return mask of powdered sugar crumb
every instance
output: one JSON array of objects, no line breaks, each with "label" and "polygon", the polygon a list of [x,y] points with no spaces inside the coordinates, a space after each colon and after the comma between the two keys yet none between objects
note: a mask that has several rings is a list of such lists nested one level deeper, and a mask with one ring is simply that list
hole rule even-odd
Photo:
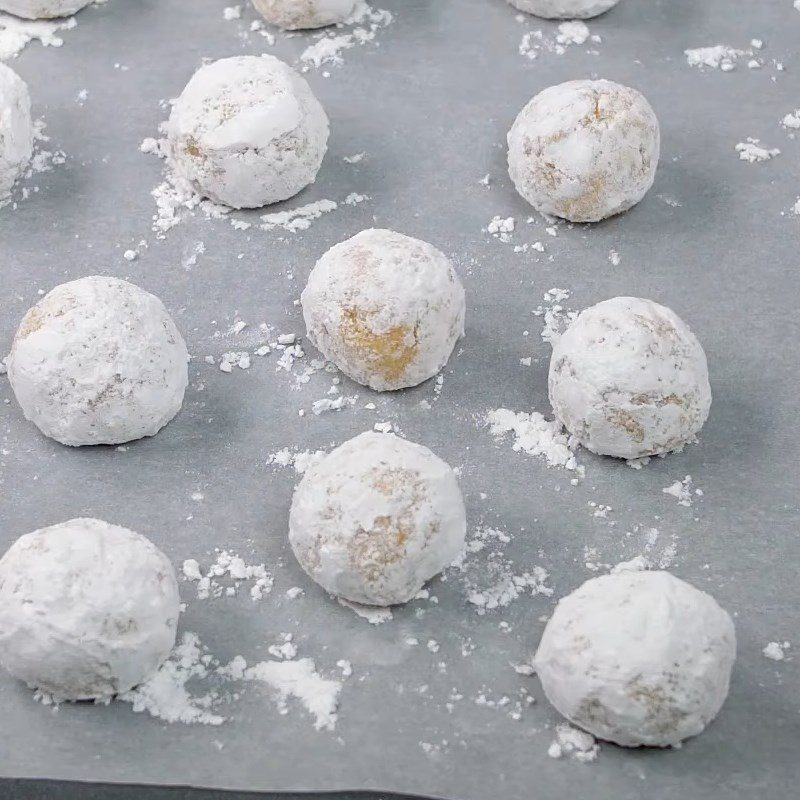
[{"label": "powdered sugar crumb", "polygon": [[521,451],[533,456],[544,458],[548,466],[564,468],[583,476],[584,468],[578,465],[568,437],[557,420],[548,420],[538,412],[515,412],[501,407],[489,412],[487,416],[491,434],[500,440],[510,433],[513,437],[512,448],[516,453]]}]

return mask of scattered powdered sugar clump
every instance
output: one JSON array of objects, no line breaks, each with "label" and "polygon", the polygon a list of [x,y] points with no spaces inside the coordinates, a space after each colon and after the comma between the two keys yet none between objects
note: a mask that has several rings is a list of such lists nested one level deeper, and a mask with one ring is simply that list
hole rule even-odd
[{"label": "scattered powdered sugar clump", "polygon": [[497,238],[504,242],[509,242],[511,239],[511,235],[515,229],[515,219],[512,217],[505,218],[495,215],[485,230],[495,238]]},{"label": "scattered powdered sugar clump", "polygon": [[736,144],[735,149],[739,155],[739,159],[751,163],[762,162],[770,160],[777,156],[782,152],[777,148],[769,149],[761,146],[760,140],[756,138],[748,137],[746,141]]},{"label": "scattered powdered sugar clump", "polygon": [[554,38],[546,37],[541,29],[527,32],[523,35],[518,48],[519,54],[530,60],[536,59],[541,52],[552,52],[559,56],[564,55],[569,47],[576,45],[582,45],[589,41],[596,44],[601,43],[602,39],[597,35],[592,35],[586,23],[579,20],[569,20],[558,24],[558,32]]},{"label": "scattered powdered sugar clump", "polygon": [[[226,683],[243,681],[265,682],[277,693],[278,712],[282,715],[289,713],[288,698],[295,697],[314,718],[316,730],[334,729],[342,682],[324,678],[317,672],[315,662],[309,658],[296,659],[297,651],[290,634],[283,634],[280,645],[272,645],[268,651],[277,659],[260,662],[249,667],[244,657],[238,654],[228,664],[220,665],[218,659],[206,650],[196,633],[187,632],[160,669],[145,683],[118,697],[123,701],[131,703],[135,712],[147,711],[153,717],[172,723],[220,725],[227,720],[213,711],[230,693],[222,691]],[[202,682],[208,687],[203,694],[191,695],[188,685],[191,681]],[[352,667],[345,669],[339,664],[344,679],[352,674]]]},{"label": "scattered powdered sugar clump", "polygon": [[[329,199],[323,199],[289,210],[269,213],[261,216],[262,223],[259,227],[263,230],[268,231],[278,228],[294,233],[307,230],[313,221],[339,208],[340,204]],[[347,205],[354,206],[371,199],[366,195],[351,192],[342,202]]]},{"label": "scattered powdered sugar clump", "polygon": [[[764,63],[762,58],[757,57],[757,53],[763,46],[763,41],[756,39],[752,39],[749,49],[739,49],[725,45],[717,45],[684,50],[687,60],[687,64],[692,67],[718,69],[723,72],[729,72],[734,71],[740,58],[748,58],[747,66],[751,69],[760,69]],[[774,62],[776,70],[783,71],[783,65],[778,61]]]},{"label": "scattered powdered sugar clump", "polygon": [[293,451],[286,447],[269,455],[267,459],[267,464],[282,467],[293,467],[298,474],[304,474],[308,468],[322,460],[326,454],[325,450],[309,451]]},{"label": "scattered powdered sugar clump", "polygon": [[556,736],[548,748],[548,756],[556,760],[565,756],[584,763],[589,763],[596,759],[600,749],[593,735],[567,724],[559,724],[556,728]]},{"label": "scattered powdered sugar clump", "polygon": [[791,646],[790,642],[786,641],[782,642],[775,641],[771,641],[763,648],[762,653],[767,658],[776,661],[783,661],[786,657],[786,652]]},{"label": "scattered powdered sugar clump", "polygon": [[374,9],[365,2],[360,0],[353,13],[343,24],[355,26],[350,32],[344,33],[328,31],[318,35],[316,43],[306,48],[300,56],[303,72],[313,68],[318,68],[325,64],[341,65],[343,62],[342,51],[374,41],[379,30],[388,26],[394,19],[390,11],[382,9]]},{"label": "scattered powdered sugar clump", "polygon": [[[800,108],[798,108],[787,114],[781,119],[781,125],[785,128],[791,131],[800,129]],[[794,134],[790,132],[790,136],[794,136]]]},{"label": "scattered powdered sugar clump", "polygon": [[[249,667],[243,656],[237,656],[227,665],[219,671],[234,680],[255,681],[265,683],[275,691],[278,710],[281,715],[289,714],[288,699],[294,698],[300,701],[303,706],[314,718],[314,725],[317,730],[333,730],[335,726],[342,682],[322,677],[317,671],[315,662],[309,658],[295,659],[296,650],[281,654],[283,660],[270,660],[261,662]],[[342,670],[343,677],[349,676]]]},{"label": "scattered powdered sugar clump", "polygon": [[37,40],[44,46],[59,47],[63,46],[63,39],[56,34],[62,30],[68,30],[74,28],[77,24],[74,17],[60,20],[25,20],[0,12],[0,61],[16,57],[30,41]]},{"label": "scattered powdered sugar clump", "polygon": [[[553,589],[546,584],[550,574],[541,566],[535,565],[528,570],[518,571],[513,563],[503,552],[512,539],[505,531],[490,527],[482,527],[475,530],[466,543],[464,551],[454,565],[465,575],[462,581],[468,603],[475,605],[478,615],[506,606],[524,594],[552,597]],[[480,553],[485,553],[485,557],[475,558]]]},{"label": "scattered powdered sugar clump", "polygon": [[[185,560],[182,569],[183,575],[186,580],[197,583],[197,599],[217,598],[224,596],[235,596],[242,584],[250,584],[249,593],[252,600],[257,601],[270,593],[274,579],[263,564],[249,565],[240,557],[225,550],[218,550],[215,562],[203,573],[196,559]],[[224,584],[220,579],[226,579]]]},{"label": "scattered powdered sugar clump", "polygon": [[570,441],[561,424],[556,420],[548,420],[538,412],[515,412],[501,407],[489,412],[487,416],[491,434],[500,440],[508,434],[513,434],[512,449],[516,452],[524,452],[530,455],[544,458],[549,467],[560,467],[575,472],[582,477],[585,473],[585,468],[577,463]]},{"label": "scattered powdered sugar clump", "polygon": [[694,496],[703,496],[702,490],[694,487],[692,476],[688,475],[682,480],[677,480],[669,486],[662,489],[662,493],[671,495],[677,499],[680,506],[691,507]]},{"label": "scattered powdered sugar clump", "polygon": [[187,688],[188,681],[208,678],[214,659],[202,645],[196,633],[185,632],[182,639],[156,673],[144,683],[117,697],[122,701],[131,703],[135,712],[146,712],[154,717],[171,723],[178,722],[190,724],[221,725],[226,719],[210,711],[220,697],[214,691],[198,696],[192,696]]},{"label": "scattered powdered sugar clump", "polygon": [[553,288],[543,294],[545,305],[540,305],[532,312],[535,316],[543,318],[543,328],[541,334],[542,340],[552,345],[560,336],[566,328],[577,316],[578,312],[566,309],[562,303],[569,299],[571,292],[567,289]]},{"label": "scattered powdered sugar clump", "polygon": [[152,229],[156,234],[156,239],[165,239],[168,231],[180,223],[184,212],[191,212],[199,208],[207,218],[223,218],[232,210],[228,207],[202,198],[189,181],[179,174],[170,155],[170,149],[166,138],[157,139],[149,137],[142,141],[139,149],[142,153],[155,155],[164,160],[164,180],[155,187],[151,193],[155,200],[157,209],[153,219]]}]

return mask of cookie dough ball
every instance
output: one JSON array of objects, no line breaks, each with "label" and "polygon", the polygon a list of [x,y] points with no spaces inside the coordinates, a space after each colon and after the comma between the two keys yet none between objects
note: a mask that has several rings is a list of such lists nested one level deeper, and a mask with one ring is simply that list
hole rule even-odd
[{"label": "cookie dough ball", "polygon": [[717,715],[727,695],[736,649],[735,630],[730,615],[709,595],[663,571],[649,572],[623,572],[591,579],[559,602],[545,629],[534,663],[548,701],[567,719],[599,738],[625,746],[674,746],[689,737],[699,734]]},{"label": "cookie dough ball", "polygon": [[631,459],[673,451],[694,440],[708,417],[711,399],[706,357],[702,347],[690,329],[673,311],[650,300],[628,297],[616,297],[584,310],[554,344],[549,373],[549,397],[556,416],[581,444],[595,453]]},{"label": "cookie dough ball", "polygon": [[29,163],[32,154],[34,133],[30,110],[31,104],[27,84],[12,70],[0,62],[0,201],[7,198],[14,184]]},{"label": "cookie dough ball", "polygon": [[388,434],[366,432],[338,447],[306,472],[294,494],[289,521],[289,541],[298,561],[311,578],[329,592],[350,602],[379,606],[403,603],[413,598],[426,582],[454,562],[464,546],[466,529],[465,506],[452,468],[426,448]]},{"label": "cookie dough ball", "polygon": [[0,11],[7,12],[26,19],[48,19],[68,16],[73,14],[93,2],[95,0],[0,0]]},{"label": "cookie dough ball", "polygon": [[254,6],[268,22],[288,30],[309,29],[318,28],[337,23],[344,22],[352,13],[356,4],[355,0],[253,0]]},{"label": "cookie dough ball", "polygon": [[341,370],[355,381],[379,391],[394,390],[414,386],[436,375],[448,361],[457,340],[464,334],[465,296],[463,287],[448,258],[430,244],[389,230],[370,229],[336,245],[323,255],[312,271],[301,297],[303,312],[309,338],[318,349]]},{"label": "cookie dough ball", "polygon": [[118,444],[155,434],[179,412],[188,382],[188,351],[177,327],[159,299],[136,286],[120,279],[94,276],[59,285],[27,312],[14,338],[7,365],[10,382],[25,416],[46,435],[66,445]]},{"label": "cookie dough ball", "polygon": [[615,6],[621,0],[507,0],[516,8],[524,12],[548,19],[585,19],[598,16]]},{"label": "cookie dough ball", "polygon": [[167,657],[175,641],[180,599],[175,571],[167,557],[146,538],[130,530],[95,519],[80,518],[31,532],[19,538],[0,560],[0,662],[14,676],[34,688],[51,694],[58,700],[104,700],[128,690],[147,679]]},{"label": "cookie dough ball", "polygon": [[167,131],[172,157],[179,172],[192,183],[198,192],[216,202],[236,208],[254,208],[286,200],[314,182],[327,148],[329,124],[324,110],[305,80],[287,64],[269,55],[225,58],[201,67],[194,75],[174,105],[168,122]]},{"label": "cookie dough ball", "polygon": [[508,135],[508,154],[509,174],[520,195],[539,211],[575,222],[595,222],[626,211],[641,200],[654,182],[660,147],[659,125],[653,109],[642,95],[633,89],[605,80],[576,80],[550,87],[535,96],[519,114]]}]

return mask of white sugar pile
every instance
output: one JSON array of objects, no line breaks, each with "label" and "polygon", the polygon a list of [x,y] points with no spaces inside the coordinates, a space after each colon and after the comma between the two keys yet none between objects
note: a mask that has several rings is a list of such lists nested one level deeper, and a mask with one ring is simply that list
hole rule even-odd
[{"label": "white sugar pile", "polygon": [[328,31],[316,35],[317,39],[316,43],[306,48],[301,55],[302,71],[307,71],[312,68],[318,68],[325,64],[339,65],[343,63],[342,52],[348,49],[375,41],[379,31],[392,23],[394,17],[388,10],[374,9],[365,2],[360,0],[350,18],[343,25],[356,26],[346,33]]},{"label": "white sugar pile", "polygon": [[548,750],[549,757],[557,759],[566,756],[575,760],[586,763],[593,761],[597,758],[599,751],[599,746],[592,735],[565,723],[557,725],[555,737]]},{"label": "white sugar pile", "polygon": [[791,645],[788,641],[781,642],[771,641],[763,648],[762,652],[765,657],[771,660],[778,661],[783,661],[786,657],[786,651],[790,649]]},{"label": "white sugar pile", "polygon": [[[342,682],[322,677],[317,671],[315,662],[309,658],[262,661],[248,668],[244,657],[238,656],[222,669],[234,680],[255,681],[267,684],[274,691],[279,714],[284,715],[289,713],[288,699],[293,698],[298,700],[309,714],[313,716],[315,730],[333,730],[336,722]],[[347,676],[347,670],[343,670],[343,675]],[[348,674],[352,674],[351,667]]]},{"label": "white sugar pile", "polygon": [[183,562],[182,571],[183,577],[188,581],[197,583],[197,598],[202,600],[210,598],[229,597],[236,596],[242,586],[248,589],[251,599],[255,601],[262,599],[271,592],[274,580],[263,564],[248,564],[240,557],[226,550],[217,550],[216,561],[203,571],[196,559],[188,559]]},{"label": "white sugar pile", "polygon": [[519,54],[530,60],[534,60],[543,52],[553,53],[560,56],[565,54],[570,47],[577,45],[582,45],[589,41],[598,45],[602,40],[600,36],[591,34],[589,27],[582,20],[570,20],[559,23],[555,37],[547,37],[541,29],[526,32],[523,36],[518,47]]},{"label": "white sugar pile", "polygon": [[684,50],[688,65],[695,67],[706,67],[728,72],[734,70],[739,58],[743,56],[752,55],[752,51],[741,50],[725,45],[710,46]]},{"label": "white sugar pile", "polygon": [[156,718],[172,723],[221,725],[226,719],[210,710],[219,699],[218,693],[211,691],[199,696],[192,696],[186,685],[193,680],[201,680],[209,676],[214,660],[203,648],[196,633],[186,632],[167,660],[151,678],[143,684],[119,696],[120,700],[131,703],[135,712],[146,712]]},{"label": "white sugar pile", "polygon": [[178,173],[169,154],[167,138],[156,139],[148,136],[140,145],[140,152],[155,155],[164,160],[164,180],[154,188],[151,193],[155,200],[157,209],[153,219],[152,229],[156,234],[156,239],[165,239],[167,232],[180,223],[184,212],[193,212],[199,208],[207,218],[224,218],[232,209],[201,197],[187,180]]},{"label": "white sugar pile", "polygon": [[468,602],[475,607],[478,614],[483,616],[486,612],[506,607],[523,595],[551,597],[554,589],[546,585],[550,574],[538,564],[523,570],[518,569],[514,562],[505,555],[504,550],[512,540],[506,532],[493,527],[479,527],[472,533],[465,546],[464,552],[454,565],[463,575],[461,581]]},{"label": "white sugar pile", "polygon": [[577,463],[569,438],[558,420],[548,420],[538,412],[514,412],[502,407],[488,412],[487,419],[491,434],[500,440],[510,434],[513,438],[512,449],[516,452],[523,452],[529,455],[543,458],[549,467],[560,467],[583,476],[586,469]]},{"label": "white sugar pile", "polygon": [[761,146],[760,140],[756,138],[748,137],[746,141],[736,144],[735,149],[739,155],[739,159],[751,163],[755,163],[767,161],[781,154],[781,151],[777,148],[770,149]]},{"label": "white sugar pile", "polygon": [[673,496],[678,500],[678,504],[682,506],[688,507],[692,506],[694,497],[703,497],[703,490],[694,487],[693,481],[691,475],[687,475],[683,480],[677,480],[669,486],[662,489],[663,493]]},{"label": "white sugar pile", "polygon": [[293,467],[298,474],[303,474],[308,468],[322,459],[327,453],[323,450],[312,451],[308,450],[304,451],[291,450],[287,447],[270,454],[267,458],[267,464],[280,467]]},{"label": "white sugar pile", "polygon": [[44,47],[62,47],[63,39],[57,35],[59,31],[73,29],[77,23],[74,17],[63,20],[25,20],[0,12],[0,62],[16,57],[31,41],[38,40]]},{"label": "white sugar pile", "polygon": [[543,294],[544,304],[531,311],[536,316],[542,318],[543,324],[541,335],[542,340],[552,345],[560,336],[566,328],[576,317],[578,312],[567,309],[563,304],[568,300],[571,294],[568,289],[554,287]]},{"label": "white sugar pile", "polygon": [[[279,228],[294,233],[307,230],[311,225],[313,221],[335,210],[340,207],[340,203],[327,199],[323,199],[289,210],[269,213],[261,216],[262,223],[259,227],[263,230],[270,231]],[[370,199],[367,195],[356,193],[350,193],[341,203],[353,206]]]}]

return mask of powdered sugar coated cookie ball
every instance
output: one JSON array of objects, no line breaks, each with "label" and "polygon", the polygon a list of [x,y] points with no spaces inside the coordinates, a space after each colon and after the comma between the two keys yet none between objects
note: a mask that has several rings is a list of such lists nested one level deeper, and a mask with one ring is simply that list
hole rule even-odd
[{"label": "powdered sugar coated cookie ball", "polygon": [[356,4],[356,0],[253,0],[254,6],[268,22],[288,30],[309,29],[317,28],[345,21],[352,13]]},{"label": "powdered sugar coated cookie ball", "polygon": [[591,579],[559,602],[545,629],[534,663],[546,696],[556,709],[572,722],[596,736],[623,746],[671,746],[700,733],[716,717],[728,693],[730,676],[736,653],[735,629],[731,618],[711,596],[663,571],[615,573]]},{"label": "powdered sugar coated cookie ball", "polygon": [[5,199],[29,162],[32,154],[34,134],[30,108],[31,104],[27,84],[12,70],[0,62],[0,201]]},{"label": "powdered sugar coated cookie ball", "polygon": [[309,338],[322,353],[346,374],[358,382],[380,391],[395,390],[416,385],[432,377],[445,365],[457,341],[464,333],[465,301],[464,289],[449,260],[431,244],[388,230],[370,229],[336,245],[323,255],[312,271],[301,299]]},{"label": "powdered sugar coated cookie ball", "polygon": [[179,412],[188,380],[188,352],[179,331],[159,299],[136,286],[120,279],[94,276],[59,285],[26,313],[14,338],[8,362],[8,374],[14,393],[25,415],[45,434],[66,445],[118,444],[155,434]]},{"label": "powdered sugar coated cookie ball", "polygon": [[353,602],[383,607],[412,599],[425,583],[453,562],[463,548],[466,530],[465,507],[453,470],[427,448],[388,434],[366,432],[338,447],[308,470],[294,493],[290,514],[289,541],[302,568],[329,593]]},{"label": "powdered sugar coated cookie ball", "polygon": [[329,129],[328,117],[306,81],[287,64],[269,55],[225,58],[201,67],[194,75],[174,105],[167,126],[170,149],[178,171],[195,186],[198,192],[217,202],[236,208],[253,208],[289,199],[314,181],[326,152]]},{"label": "powdered sugar coated cookie ball", "polygon": [[0,662],[13,675],[33,688],[52,694],[58,700],[106,699],[128,690],[148,678],[166,658],[175,642],[180,599],[175,571],[167,557],[146,538],[130,530],[95,519],[78,519],[31,532],[19,538],[0,560]]},{"label": "powdered sugar coated cookie ball", "polygon": [[48,19],[69,16],[95,1],[93,0],[0,0],[0,11],[4,11],[25,19]]},{"label": "powdered sugar coated cookie ball", "polygon": [[508,135],[508,154],[509,174],[520,195],[539,211],[575,222],[595,222],[625,211],[640,201],[653,184],[659,157],[660,139],[658,120],[646,99],[636,90],[605,80],[576,80],[550,87],[535,96],[519,114]]},{"label": "powdered sugar coated cookie ball", "polygon": [[649,300],[627,297],[618,297],[600,303],[582,312],[554,344],[549,373],[549,396],[556,416],[580,443],[595,453],[629,459],[674,451],[694,439],[708,417],[711,401],[706,356],[700,344],[688,326],[671,310]]},{"label": "powdered sugar coated cookie ball", "polygon": [[597,16],[604,13],[616,5],[621,0],[508,0],[512,5],[521,11],[545,18],[568,19],[585,19]]}]

